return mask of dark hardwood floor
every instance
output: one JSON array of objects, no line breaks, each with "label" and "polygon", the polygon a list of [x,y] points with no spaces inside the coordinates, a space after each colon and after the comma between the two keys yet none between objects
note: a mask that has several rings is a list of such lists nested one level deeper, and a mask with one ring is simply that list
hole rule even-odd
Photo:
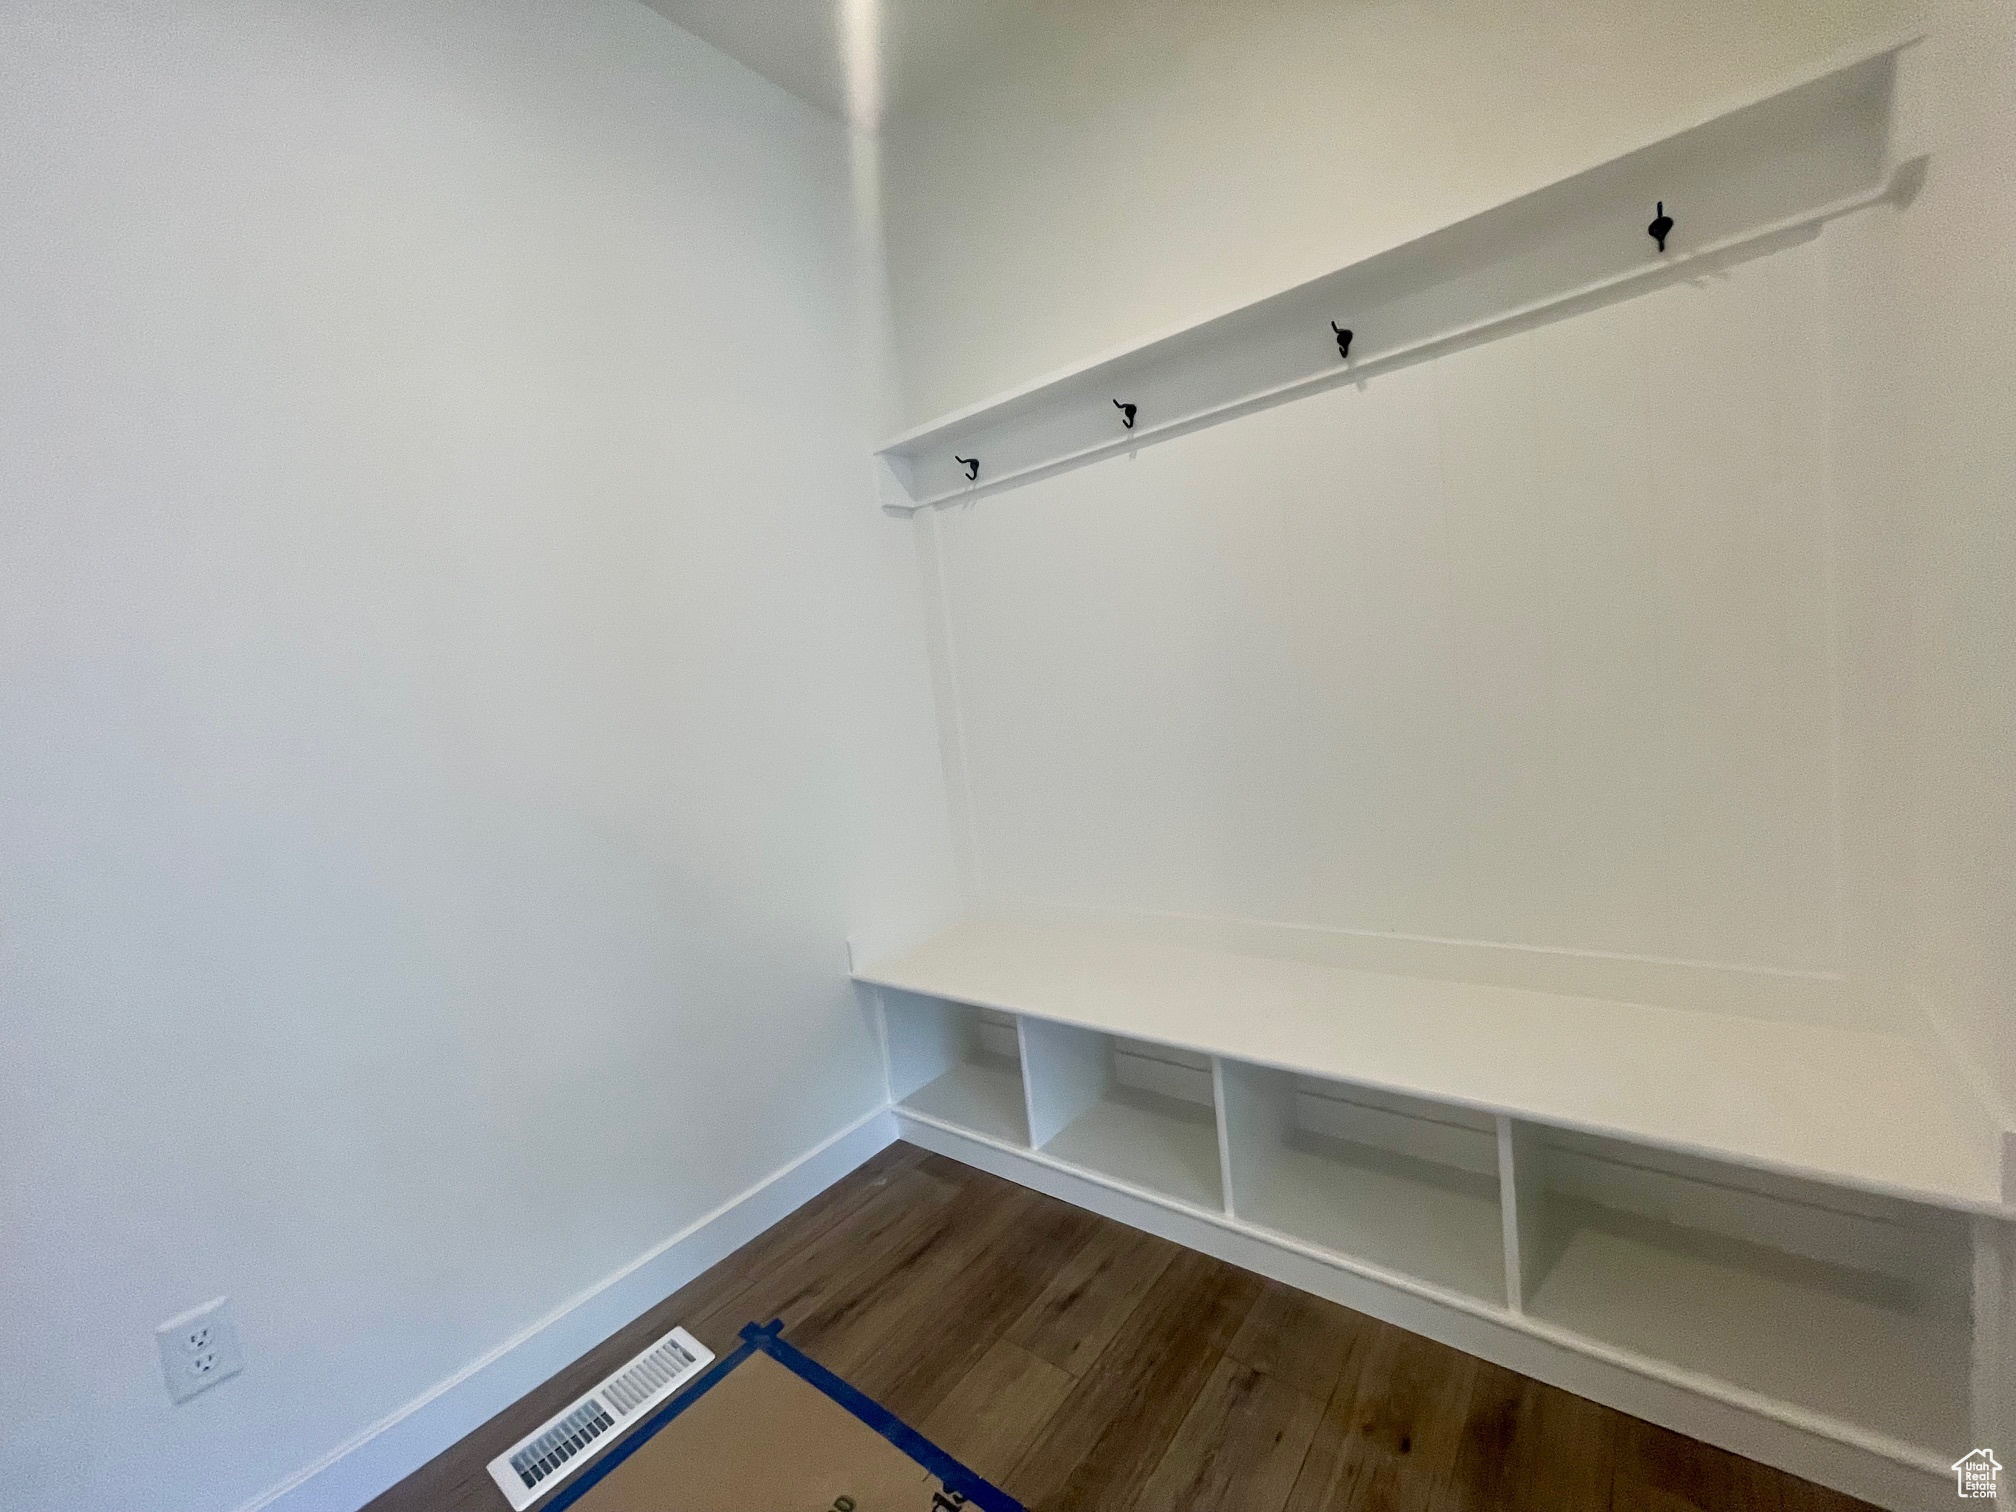
[{"label": "dark hardwood floor", "polygon": [[677,1323],[726,1354],[744,1323],[782,1317],[787,1338],[1038,1512],[1772,1512],[1852,1512],[1864,1504],[1624,1415],[905,1144],[895,1145],[372,1503],[366,1512],[494,1512],[507,1506],[487,1477],[485,1463]]}]

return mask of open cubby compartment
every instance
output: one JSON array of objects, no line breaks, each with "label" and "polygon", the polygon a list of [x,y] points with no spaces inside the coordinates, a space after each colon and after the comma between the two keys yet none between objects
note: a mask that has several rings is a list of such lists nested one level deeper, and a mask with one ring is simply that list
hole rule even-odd
[{"label": "open cubby compartment", "polygon": [[1495,1118],[1465,1109],[1228,1060],[1219,1063],[1230,1207],[1237,1218],[1329,1252],[1499,1305],[1506,1301],[1504,1231]]},{"label": "open cubby compartment", "polygon": [[891,1094],[898,1108],[1023,1148],[1029,1146],[1029,1130],[1016,1025],[1011,1016],[940,999],[884,988],[882,992]]},{"label": "open cubby compartment", "polygon": [[1509,1120],[1506,1142],[1508,1199],[1516,1209],[1512,1243],[1514,1302],[1530,1315],[1592,1338],[1829,1417],[1910,1447],[1944,1453],[1968,1442],[1972,1234],[1966,1214],[1717,1162]]},{"label": "open cubby compartment", "polygon": [[1040,1019],[1020,1020],[1023,1066],[1028,1090],[1031,1141],[1054,1159],[1207,1212],[1223,1212],[1223,1193],[1209,1058]]}]

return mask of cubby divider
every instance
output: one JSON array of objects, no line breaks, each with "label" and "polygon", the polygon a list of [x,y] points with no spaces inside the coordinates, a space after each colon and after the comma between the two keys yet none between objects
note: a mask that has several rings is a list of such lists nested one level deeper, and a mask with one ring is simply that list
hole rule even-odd
[{"label": "cubby divider", "polygon": [[1501,1114],[1496,1118],[1505,1265],[1506,1302],[1515,1312],[1525,1312],[1527,1295],[1536,1286],[1548,1263],[1549,1228],[1543,1221],[1546,1210],[1544,1195],[1544,1154],[1537,1127]]}]

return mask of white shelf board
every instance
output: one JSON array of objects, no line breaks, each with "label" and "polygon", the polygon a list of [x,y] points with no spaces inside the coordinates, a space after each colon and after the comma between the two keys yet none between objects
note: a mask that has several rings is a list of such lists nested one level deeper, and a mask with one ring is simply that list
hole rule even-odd
[{"label": "white shelf board", "polygon": [[1577,1226],[1529,1305],[1530,1314],[1599,1341],[1681,1366],[1942,1455],[1959,1455],[1967,1443],[1968,1330],[1965,1321],[1910,1313],[1764,1270],[1599,1227]]},{"label": "white shelf board", "polygon": [[1003,1058],[959,1062],[921,1089],[901,1100],[898,1106],[989,1137],[1024,1147],[1030,1142],[1020,1067]]},{"label": "white shelf board", "polygon": [[1339,1141],[1314,1141],[1305,1136],[1297,1143],[1280,1146],[1263,1159],[1255,1176],[1233,1194],[1237,1216],[1262,1228],[1286,1234],[1342,1256],[1403,1273],[1498,1305],[1506,1300],[1501,1216],[1495,1181],[1454,1171],[1436,1172],[1423,1163],[1356,1149]]},{"label": "white shelf board", "polygon": [[977,918],[856,973],[857,980],[1080,1027],[1720,1159],[1833,1184],[2004,1216],[1997,1133],[1966,1091],[1905,1037],[1480,984],[1380,974],[1304,962],[1175,947],[1107,927]]},{"label": "white shelf board", "polygon": [[1154,1191],[1194,1208],[1215,1212],[1223,1207],[1216,1125],[1211,1109],[1152,1094],[1116,1088],[1072,1121],[1043,1148],[1055,1160],[1107,1175],[1129,1185]]},{"label": "white shelf board", "polygon": [[[1775,89],[1706,111],[1685,129],[1296,286],[1108,353],[913,428],[881,444],[884,508],[898,513],[972,499],[1144,446],[1539,322],[1553,315],[1633,294],[1816,234],[1827,221],[1908,192],[1916,170],[1894,157],[1889,122],[1894,59],[1914,35],[1858,47],[1798,73]],[[1677,224],[1663,253],[1642,229],[1660,202],[1668,202]],[[1333,317],[1356,332],[1348,360],[1339,360],[1329,327]],[[1137,426],[1124,431],[1113,404],[1139,401]],[[977,480],[956,460],[969,452],[982,459]]]}]

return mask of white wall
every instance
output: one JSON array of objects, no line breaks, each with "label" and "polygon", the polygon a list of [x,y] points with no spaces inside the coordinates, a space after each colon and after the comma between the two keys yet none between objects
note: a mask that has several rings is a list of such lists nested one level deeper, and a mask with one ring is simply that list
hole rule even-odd
[{"label": "white wall", "polygon": [[1813,245],[1312,398],[941,514],[937,520],[982,890],[1004,899],[1810,973],[1840,970],[1821,256]]},{"label": "white wall", "polygon": [[1999,1096],[2005,1126],[2016,1130],[2016,613],[2016,341],[2016,286],[2008,255],[2016,240],[2016,10],[1996,0],[1943,0],[1907,77],[1913,126],[1931,155],[1926,187],[1908,212],[1873,223],[1843,262],[1843,285],[1877,283],[1890,294],[1862,335],[1862,372],[1882,373],[1875,405],[1882,434],[1901,436],[1892,474],[1874,474],[1890,486],[1888,549],[1909,570],[1900,726],[1909,805],[1910,891],[1905,972],[1911,992],[1976,1064],[1981,1082]]},{"label": "white wall", "polygon": [[[2012,840],[2012,395],[2010,343],[2011,23],[2006,5],[1956,0],[1935,7],[1906,69],[1908,134],[1934,153],[1929,183],[1908,211],[1874,211],[1716,286],[1665,293],[939,515],[950,732],[979,882],[994,898],[1430,936],[1811,974],[1822,997],[1762,989],[1750,1006],[1940,1033],[1990,1096],[2016,1097],[2016,840]],[[1144,1],[1103,33],[1041,32],[1021,56],[888,124],[891,280],[909,416],[917,421],[1165,328],[1271,293],[1754,96],[1822,57],[1918,23],[1909,5],[1271,5],[1231,10]]]},{"label": "white wall", "polygon": [[[885,940],[947,905],[949,868],[910,535],[874,514],[862,458],[869,407],[842,130],[627,0],[389,0],[331,5],[14,0],[0,12],[0,962],[0,1502],[39,1511],[220,1508],[251,1498],[879,1103],[874,1037],[844,977],[846,935]],[[171,1408],[153,1359],[153,1325],[220,1292],[234,1298],[250,1361],[242,1378]]]}]

